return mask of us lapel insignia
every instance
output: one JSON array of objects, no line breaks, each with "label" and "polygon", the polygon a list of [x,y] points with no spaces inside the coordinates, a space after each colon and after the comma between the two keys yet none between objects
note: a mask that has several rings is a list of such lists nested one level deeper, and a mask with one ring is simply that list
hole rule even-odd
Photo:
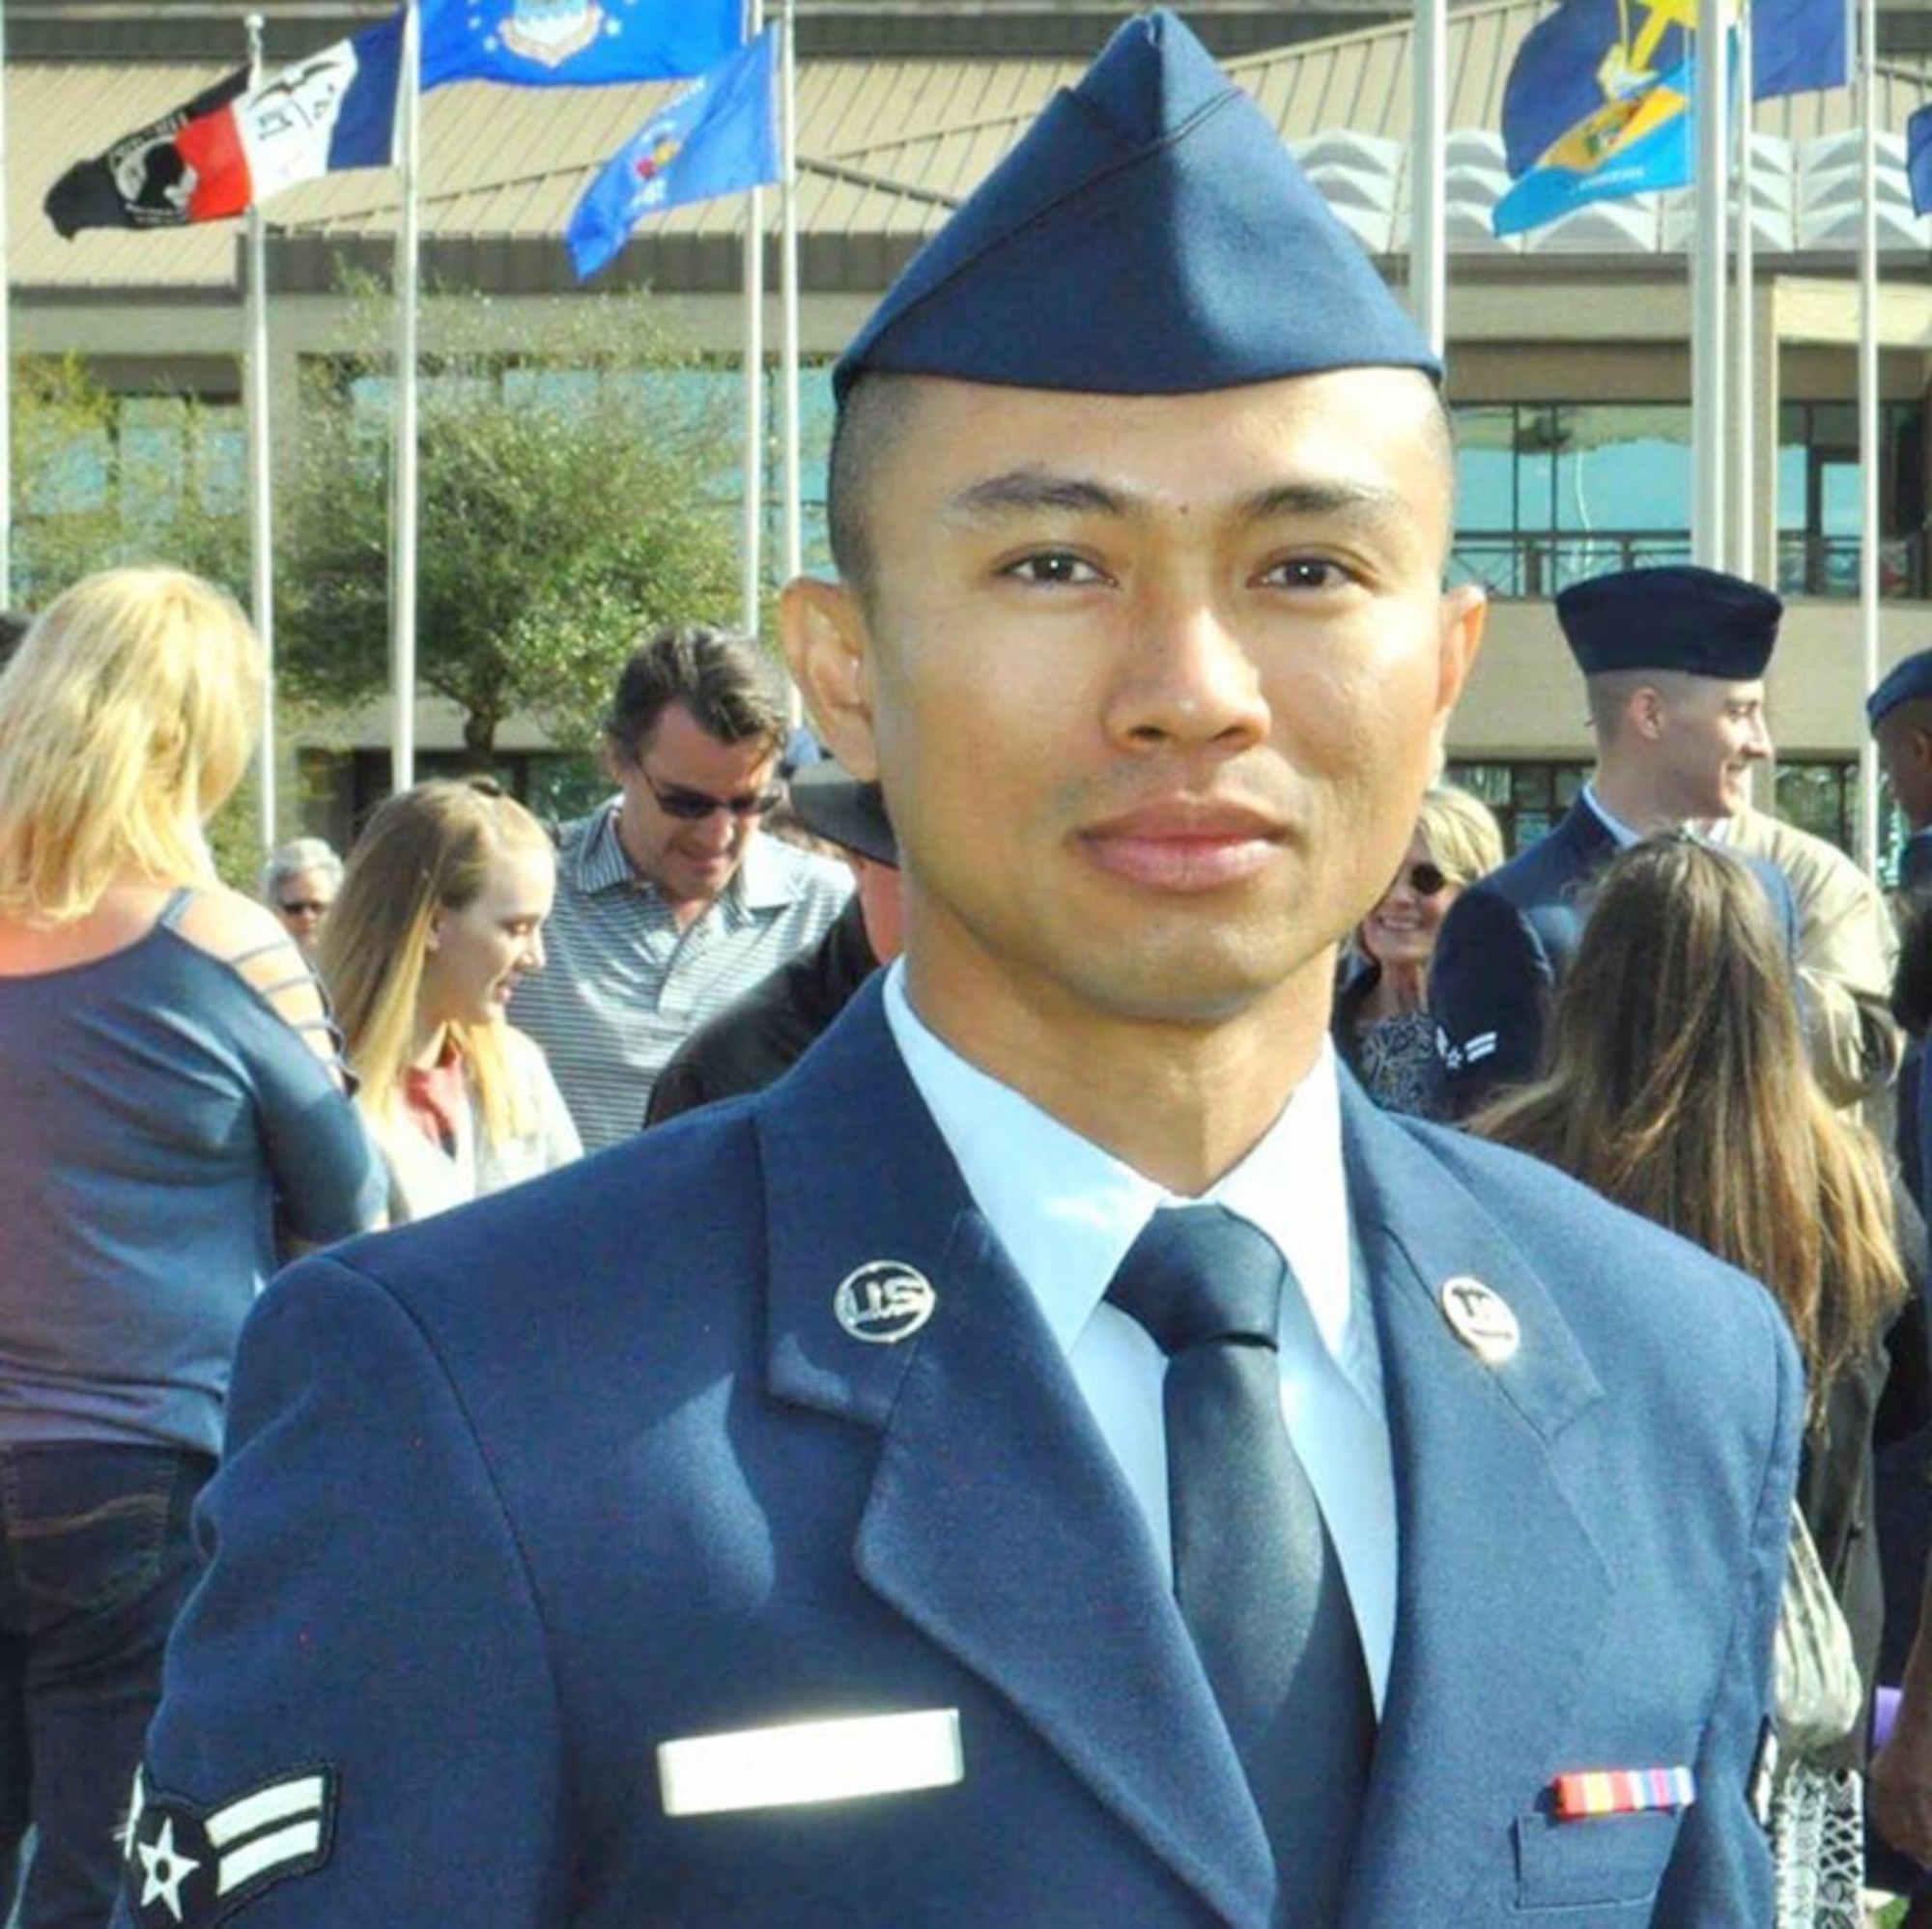
[{"label": "us lapel insignia", "polygon": [[900,1261],[881,1260],[867,1262],[850,1273],[838,1286],[834,1296],[834,1313],[842,1330],[853,1339],[869,1344],[894,1345],[914,1335],[929,1320],[936,1307],[936,1291],[923,1274]]},{"label": "us lapel insignia", "polygon": [[1514,1312],[1500,1295],[1473,1276],[1460,1275],[1445,1280],[1438,1294],[1445,1319],[1458,1339],[1488,1365],[1498,1366],[1512,1358],[1520,1346],[1520,1328]]}]

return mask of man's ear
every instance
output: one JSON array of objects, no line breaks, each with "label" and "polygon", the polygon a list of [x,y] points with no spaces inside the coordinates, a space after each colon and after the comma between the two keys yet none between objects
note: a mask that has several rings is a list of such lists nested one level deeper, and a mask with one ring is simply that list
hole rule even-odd
[{"label": "man's ear", "polygon": [[1625,714],[1632,727],[1647,740],[1654,741],[1662,735],[1665,724],[1665,700],[1662,693],[1655,686],[1641,685],[1632,693],[1626,703]]},{"label": "man's ear", "polygon": [[789,669],[818,732],[838,762],[855,777],[867,780],[877,777],[877,756],[873,726],[870,625],[858,596],[846,585],[800,577],[786,585],[780,603],[781,635]]}]

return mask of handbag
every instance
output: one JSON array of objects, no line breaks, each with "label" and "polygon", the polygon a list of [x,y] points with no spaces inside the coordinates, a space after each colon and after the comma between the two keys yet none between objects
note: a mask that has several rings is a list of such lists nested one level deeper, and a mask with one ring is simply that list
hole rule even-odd
[{"label": "handbag", "polygon": [[1858,1722],[1864,1698],[1848,1626],[1826,1575],[1804,1516],[1794,1502],[1791,1512],[1789,1556],[1775,1641],[1775,1722],[1781,1758],[1790,1759],[1830,1748],[1849,1735]]}]

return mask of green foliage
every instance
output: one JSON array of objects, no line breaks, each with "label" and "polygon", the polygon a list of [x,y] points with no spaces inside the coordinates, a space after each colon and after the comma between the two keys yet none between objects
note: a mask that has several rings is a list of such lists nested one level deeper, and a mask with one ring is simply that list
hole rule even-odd
[{"label": "green foliage", "polygon": [[[486,761],[500,724],[515,712],[532,712],[562,745],[589,743],[621,658],[649,628],[673,620],[734,621],[739,588],[729,486],[737,458],[721,384],[673,353],[635,300],[574,299],[544,319],[539,348],[507,355],[487,297],[457,297],[436,304],[419,392],[417,621],[419,683],[460,706],[469,753]],[[385,354],[337,361],[305,394],[278,582],[278,649],[283,674],[297,695],[332,703],[367,699],[388,687],[391,378]],[[363,292],[355,339],[384,339],[387,301]]]}]

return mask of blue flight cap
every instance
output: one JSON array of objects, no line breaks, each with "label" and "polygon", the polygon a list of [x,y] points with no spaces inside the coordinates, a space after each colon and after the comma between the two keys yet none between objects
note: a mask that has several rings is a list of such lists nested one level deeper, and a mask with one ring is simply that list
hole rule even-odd
[{"label": "blue flight cap", "polygon": [[1890,711],[1905,702],[1932,697],[1932,648],[1907,657],[1889,672],[1866,699],[1867,725],[1875,730],[1881,720]]},{"label": "blue flight cap", "polygon": [[1344,367],[1394,365],[1440,378],[1441,366],[1359,243],[1332,213],[1267,119],[1174,14],[1159,10],[1124,23],[1076,88],[1060,92],[1018,144],[903,270],[835,368],[833,387],[839,404],[865,373],[906,373],[1052,390],[1147,395],[1203,392]]},{"label": "blue flight cap", "polygon": [[1776,642],[1783,606],[1777,595],[1740,578],[1690,564],[1633,569],[1585,581],[1560,591],[1556,599],[1557,619],[1584,675],[1630,670],[1674,670],[1735,682],[1761,678]]}]

